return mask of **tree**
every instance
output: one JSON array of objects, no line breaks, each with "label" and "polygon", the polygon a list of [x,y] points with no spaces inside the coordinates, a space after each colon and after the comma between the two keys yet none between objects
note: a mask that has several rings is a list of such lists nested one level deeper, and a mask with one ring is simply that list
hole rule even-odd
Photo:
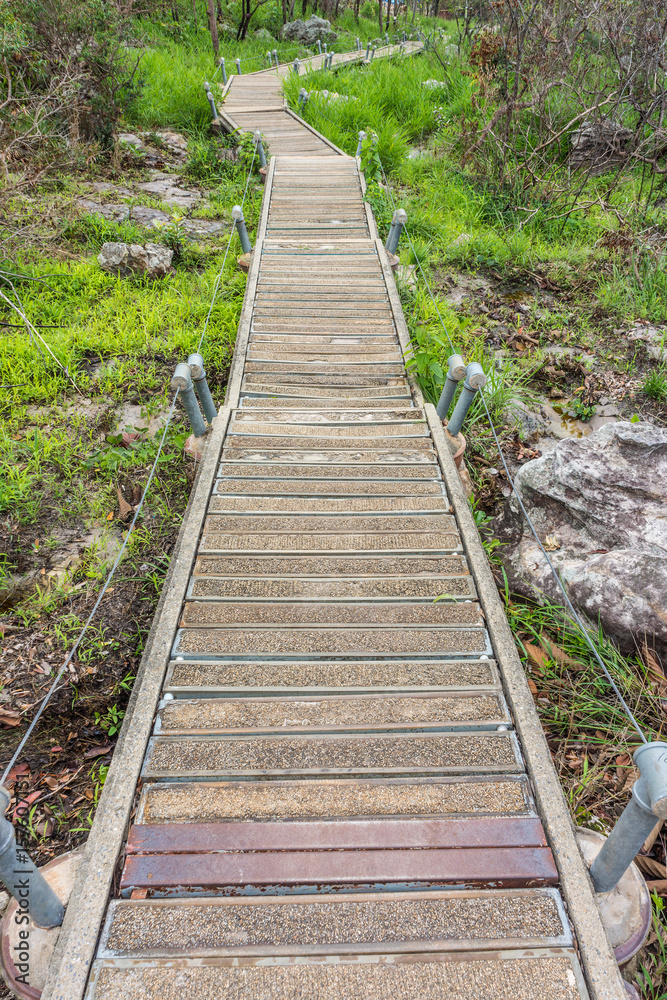
[{"label": "tree", "polygon": [[215,56],[218,57],[219,47],[219,41],[217,27],[217,22],[215,6],[215,0],[207,0],[207,4],[209,27]]}]

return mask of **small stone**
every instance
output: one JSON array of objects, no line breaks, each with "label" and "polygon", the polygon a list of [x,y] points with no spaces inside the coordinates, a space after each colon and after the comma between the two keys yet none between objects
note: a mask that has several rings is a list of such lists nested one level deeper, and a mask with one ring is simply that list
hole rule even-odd
[{"label": "small stone", "polygon": [[124,276],[132,274],[143,274],[150,278],[164,277],[170,272],[173,253],[167,246],[149,243],[144,246],[113,242],[103,244],[97,259],[99,264],[104,270]]}]

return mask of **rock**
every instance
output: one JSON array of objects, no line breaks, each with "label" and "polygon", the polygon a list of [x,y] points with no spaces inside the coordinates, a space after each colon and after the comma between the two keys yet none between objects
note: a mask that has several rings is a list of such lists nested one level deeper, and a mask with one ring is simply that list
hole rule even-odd
[{"label": "rock", "polygon": [[130,215],[131,219],[139,225],[147,227],[157,227],[169,223],[171,218],[168,214],[160,210],[141,205],[136,205],[131,208]]},{"label": "rock", "polygon": [[570,135],[571,149],[569,157],[569,164],[572,169],[584,169],[594,175],[602,173],[625,162],[630,155],[634,131],[608,119],[598,122],[584,123]]},{"label": "rock", "polygon": [[172,176],[165,176],[159,176],[150,182],[138,184],[138,187],[142,190],[163,199],[166,204],[181,207],[192,207],[201,200],[201,196],[198,192],[189,190],[176,185]]},{"label": "rock", "polygon": [[[626,652],[646,641],[664,655],[667,651],[667,615],[664,604],[667,591],[667,498],[667,429],[644,423],[616,422],[603,426],[586,437],[561,441],[549,454],[525,464],[516,474],[515,485],[543,543],[548,533],[559,547],[548,553],[575,607],[597,627],[598,621]],[[515,500],[512,495],[490,528],[503,545],[497,550],[506,567],[512,589],[539,602],[546,598],[562,604],[562,596]]]},{"label": "rock", "polygon": [[132,147],[136,150],[141,150],[144,146],[143,140],[133,133],[119,133],[117,137],[119,142],[124,145]]},{"label": "rock", "polygon": [[90,214],[96,214],[115,222],[121,222],[127,220],[130,214],[130,210],[128,206],[123,204],[102,204],[89,199],[79,198],[76,203]]},{"label": "rock", "polygon": [[276,40],[272,34],[265,28],[260,28],[254,32],[254,38],[267,44],[273,44]]},{"label": "rock", "polygon": [[282,40],[297,41],[308,47],[316,44],[317,40],[329,42],[337,41],[338,35],[331,30],[330,22],[313,15],[305,23],[302,19],[297,19],[284,25],[281,32]]},{"label": "rock", "polygon": [[422,87],[426,89],[432,89],[430,90],[441,89],[446,89],[448,85],[446,82],[439,81],[432,79],[430,79],[422,82]]},{"label": "rock", "polygon": [[163,245],[148,243],[144,246],[110,242],[103,245],[97,259],[99,264],[104,270],[124,276],[131,274],[142,274],[152,278],[163,277],[170,272],[173,255],[173,251]]}]

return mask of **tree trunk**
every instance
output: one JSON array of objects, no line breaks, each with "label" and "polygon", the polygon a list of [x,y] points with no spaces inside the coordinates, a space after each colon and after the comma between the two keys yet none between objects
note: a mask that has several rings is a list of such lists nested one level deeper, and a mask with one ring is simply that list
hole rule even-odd
[{"label": "tree trunk", "polygon": [[288,18],[287,7],[286,0],[282,0],[282,17],[283,25],[287,24]]},{"label": "tree trunk", "polygon": [[383,0],[378,0],[379,27],[380,35],[383,30]]},{"label": "tree trunk", "polygon": [[357,25],[359,21],[360,5],[361,0],[354,0],[354,17]]},{"label": "tree trunk", "polygon": [[176,23],[180,23],[178,5],[178,0],[171,0],[171,4],[172,20]]},{"label": "tree trunk", "polygon": [[215,56],[217,57],[219,52],[219,42],[215,6],[215,0],[207,0],[207,6],[209,26]]},{"label": "tree trunk", "polygon": [[302,0],[302,6],[301,11],[302,19],[306,19],[307,9],[307,0]]}]

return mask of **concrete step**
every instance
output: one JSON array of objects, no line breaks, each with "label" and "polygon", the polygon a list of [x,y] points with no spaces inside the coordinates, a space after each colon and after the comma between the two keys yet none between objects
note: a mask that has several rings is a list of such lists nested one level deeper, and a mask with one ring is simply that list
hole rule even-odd
[{"label": "concrete step", "polygon": [[258,661],[253,662],[185,661],[177,658],[169,664],[164,690],[176,697],[261,694],[376,692],[421,690],[466,691],[495,691],[500,687],[495,663],[491,660],[443,661],[400,660],[361,662],[339,660],[304,662]]},{"label": "concrete step", "polygon": [[294,628],[320,626],[324,629],[341,625],[347,626],[380,628],[397,626],[432,625],[454,628],[483,625],[484,619],[479,606],[473,602],[449,602],[376,604],[338,603],[285,603],[281,604],[252,602],[192,602],[185,603],[180,626],[196,628],[206,626],[213,628],[224,628],[275,626]]},{"label": "concrete step", "polygon": [[301,601],[353,601],[357,602],[402,600],[407,601],[462,600],[475,599],[476,592],[470,576],[424,578],[340,578],[336,580],[325,578],[306,579],[262,578],[237,576],[231,577],[208,577],[196,576],[191,582],[186,596],[188,600],[221,600],[234,601],[247,599],[283,602],[292,600]]},{"label": "concrete step", "polygon": [[233,450],[245,449],[264,450],[272,449],[301,451],[314,450],[318,453],[346,449],[347,453],[356,454],[361,451],[367,454],[380,452],[390,458],[395,454],[402,454],[406,452],[415,460],[423,460],[423,456],[434,456],[431,444],[426,437],[416,437],[405,439],[397,439],[393,437],[322,437],[302,436],[258,435],[236,433],[228,437],[223,456],[230,456]]},{"label": "concrete step", "polygon": [[331,467],[318,462],[297,464],[273,462],[261,462],[246,464],[239,462],[222,461],[218,468],[218,477],[228,476],[269,479],[285,478],[338,479],[344,478],[351,479],[357,478],[372,480],[441,480],[440,468],[435,462],[398,465],[380,462],[370,464],[337,464]]},{"label": "concrete step", "polygon": [[485,952],[450,955],[413,955],[402,958],[392,955],[365,957],[351,955],[323,964],[319,959],[298,964],[268,965],[255,958],[233,965],[220,965],[211,960],[154,960],[140,963],[103,961],[95,963],[87,1000],[147,1000],[158,996],[166,1000],[222,998],[260,998],[279,997],[283,1000],[320,1000],[324,996],[347,1000],[439,1000],[446,996],[448,1000],[503,1000],[554,1000],[579,1000],[588,996],[574,951],[562,949],[550,949],[543,951],[499,951],[491,958]]},{"label": "concrete step", "polygon": [[231,445],[224,447],[221,459],[226,462],[273,463],[288,464],[301,463],[320,466],[330,464],[343,465],[360,463],[371,464],[371,463],[404,465],[427,464],[435,465],[436,461],[435,453],[407,447],[399,449],[394,441],[393,446],[377,450],[348,448],[333,450],[311,448],[307,450],[268,448],[260,449],[256,446],[242,448]]},{"label": "concrete step", "polygon": [[199,551],[204,552],[224,552],[228,551],[247,552],[347,552],[351,554],[391,552],[447,552],[461,550],[461,542],[458,533],[442,531],[393,533],[380,531],[350,534],[323,531],[306,533],[286,532],[248,532],[243,535],[212,530],[207,530],[202,537]]},{"label": "concrete step", "polygon": [[214,514],[241,513],[251,516],[258,514],[310,514],[325,517],[332,515],[365,514],[369,516],[386,514],[443,513],[450,510],[448,498],[441,494],[440,496],[407,498],[395,497],[356,497],[340,498],[318,497],[234,496],[213,494],[209,503],[209,513]]},{"label": "concrete step", "polygon": [[222,898],[175,900],[113,900],[98,952],[100,958],[174,958],[178,956],[201,957],[247,955],[299,955],[346,953],[362,947],[372,953],[391,948],[399,952],[421,952],[511,948],[567,947],[573,942],[560,897],[553,889],[525,889],[499,893],[491,891],[435,891],[424,893],[355,894],[327,899],[304,896],[231,899]]},{"label": "concrete step", "polygon": [[405,774],[411,776],[452,773],[465,774],[517,773],[523,770],[518,744],[513,732],[474,732],[462,734],[426,734],[398,735],[383,733],[368,735],[309,735],[189,736],[155,736],[151,738],[143,771],[146,781],[162,778],[181,779],[197,777],[307,776],[344,774],[359,775]]},{"label": "concrete step", "polygon": [[405,575],[443,576],[464,574],[468,571],[463,556],[459,554],[426,555],[364,555],[346,554],[317,556],[289,554],[253,556],[247,555],[210,555],[200,554],[196,562],[195,573],[204,576],[249,576],[254,578],[269,577],[309,577],[396,576]]},{"label": "concrete step", "polygon": [[345,478],[341,475],[338,479],[306,480],[302,478],[290,479],[273,477],[268,479],[232,476],[217,480],[214,486],[213,495],[253,495],[268,498],[275,496],[285,497],[318,498],[340,497],[365,498],[381,497],[385,498],[400,497],[441,497],[445,495],[442,482],[438,480],[427,481],[369,480]]},{"label": "concrete step", "polygon": [[444,731],[496,729],[500,726],[511,726],[511,720],[503,698],[498,692],[444,694],[428,692],[419,694],[363,695],[350,696],[342,695],[312,697],[183,699],[163,701],[159,709],[154,729],[155,734],[200,735],[212,732],[224,734],[255,732],[319,732]]},{"label": "concrete step", "polygon": [[386,626],[380,629],[358,626],[354,628],[319,627],[274,628],[236,628],[180,629],[177,633],[173,649],[173,656],[201,657],[260,658],[271,656],[308,658],[339,656],[352,658],[370,656],[419,656],[436,658],[493,655],[485,630],[477,628],[458,628],[447,626],[423,626],[416,628]]},{"label": "concrete step", "polygon": [[334,778],[326,776],[295,781],[164,781],[147,783],[142,788],[135,822],[143,824],[218,822],[226,821],[253,822],[323,819],[336,820],[378,817],[475,817],[535,816],[535,808],[526,775],[508,775],[411,778]]},{"label": "concrete step", "polygon": [[368,531],[383,532],[430,532],[434,531],[455,532],[457,528],[455,520],[449,513],[419,514],[407,514],[400,517],[380,512],[372,515],[323,515],[303,513],[296,515],[267,515],[259,513],[250,516],[242,515],[218,515],[211,511],[205,522],[204,531],[219,533],[270,532],[329,532],[360,533]]},{"label": "concrete step", "polygon": [[416,407],[401,407],[392,409],[368,408],[364,403],[361,407],[319,408],[314,403],[309,407],[286,407],[281,414],[267,407],[251,407],[246,403],[244,409],[235,410],[231,424],[272,422],[305,425],[361,425],[368,427],[374,424],[380,426],[388,433],[395,433],[394,427],[409,425],[413,427],[418,424],[420,430],[427,430],[427,425],[423,409]]}]

